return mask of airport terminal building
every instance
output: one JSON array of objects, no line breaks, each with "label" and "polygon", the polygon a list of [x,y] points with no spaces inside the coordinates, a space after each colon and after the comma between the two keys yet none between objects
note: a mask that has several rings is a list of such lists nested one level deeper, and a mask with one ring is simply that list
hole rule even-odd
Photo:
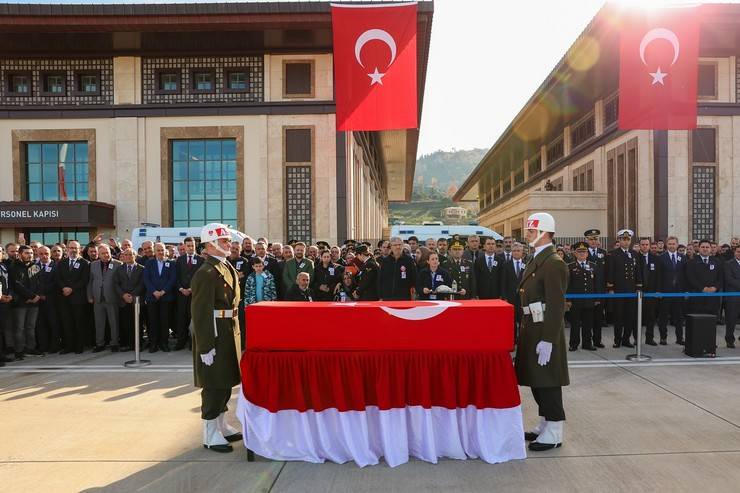
[{"label": "airport terminal building", "polygon": [[[335,120],[330,3],[326,2],[285,3],[101,5],[0,5],[0,208],[0,241],[9,242],[22,232],[27,239],[51,243],[68,237],[85,241],[98,233],[127,237],[141,222],[168,226],[196,226],[219,220],[251,235],[283,241],[290,239],[309,241],[379,238],[388,221],[388,202],[410,200],[419,130],[336,132]],[[418,99],[421,113],[433,8],[431,1],[418,5]]]},{"label": "airport terminal building", "polygon": [[618,130],[619,33],[614,26],[615,11],[609,6],[602,8],[460,188],[453,201],[478,201],[480,224],[503,234],[523,238],[523,224],[530,213],[545,210],[555,215],[559,238],[581,238],[585,228],[597,228],[610,240],[620,228],[630,228],[640,236],[660,238],[675,234],[682,241],[704,238],[725,242],[740,234],[740,39],[736,34],[740,25],[740,5],[707,5],[701,26],[698,92],[698,129],[691,131]]}]

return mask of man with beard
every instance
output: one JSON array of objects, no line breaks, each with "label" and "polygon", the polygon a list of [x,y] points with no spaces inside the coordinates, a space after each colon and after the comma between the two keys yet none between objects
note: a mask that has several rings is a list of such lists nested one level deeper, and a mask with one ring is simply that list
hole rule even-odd
[{"label": "man with beard", "polygon": [[304,257],[306,248],[305,242],[297,242],[294,247],[294,257],[286,260],[283,266],[283,292],[288,293],[291,287],[295,285],[298,273],[305,272],[309,274],[309,277],[313,277],[314,271],[314,265],[313,261]]}]

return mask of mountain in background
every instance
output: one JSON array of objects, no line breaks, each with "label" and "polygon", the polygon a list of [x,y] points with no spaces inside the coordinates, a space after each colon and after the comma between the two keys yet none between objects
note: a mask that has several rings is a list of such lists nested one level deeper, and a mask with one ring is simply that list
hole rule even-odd
[{"label": "mountain in background", "polygon": [[424,221],[442,221],[441,214],[442,209],[457,205],[462,205],[470,210],[467,218],[459,222],[466,223],[476,220],[477,208],[477,203],[454,204],[451,198],[486,153],[488,149],[455,150],[450,151],[438,151],[418,157],[416,164],[414,184],[411,201],[407,203],[390,203],[390,224],[401,222],[408,224],[419,224]]}]

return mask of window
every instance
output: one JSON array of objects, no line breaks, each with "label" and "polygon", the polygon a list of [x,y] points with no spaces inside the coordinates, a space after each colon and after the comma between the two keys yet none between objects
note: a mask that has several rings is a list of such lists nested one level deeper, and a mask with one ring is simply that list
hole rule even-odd
[{"label": "window", "polygon": [[716,166],[692,166],[692,214],[691,218],[692,226],[691,230],[692,234],[691,238],[706,238],[713,241],[715,238],[715,225],[716,219],[715,202],[716,170]]},{"label": "window", "polygon": [[157,82],[157,89],[155,90],[156,94],[168,94],[179,93],[180,89],[180,76],[179,71],[173,70],[161,70],[156,72]]},{"label": "window", "polygon": [[100,95],[100,73],[95,71],[76,72],[76,91],[78,95]]},{"label": "window", "polygon": [[62,72],[49,72],[41,74],[41,96],[66,96],[66,73]]},{"label": "window", "polygon": [[236,70],[227,70],[226,75],[226,87],[224,88],[225,92],[244,92],[248,91],[248,75],[246,71],[238,69]]},{"label": "window", "polygon": [[199,139],[197,140],[171,140],[172,190],[172,207],[173,227],[199,226],[211,222],[220,222],[236,226],[237,212],[236,139]]},{"label": "window", "polygon": [[550,166],[564,155],[563,137],[561,136],[547,146],[547,166]]},{"label": "window", "polygon": [[532,156],[529,160],[528,165],[528,169],[530,178],[541,171],[541,153],[538,153]]},{"label": "window", "polygon": [[717,99],[717,71],[718,65],[715,63],[698,63],[698,97],[704,99]]},{"label": "window", "polygon": [[592,113],[573,127],[571,134],[572,149],[576,149],[595,135],[595,119],[593,113]]},{"label": "window", "polygon": [[313,81],[314,67],[313,61],[285,61],[283,67],[284,91],[284,97],[310,98],[314,97],[314,85]]},{"label": "window", "polygon": [[573,184],[572,191],[593,191],[593,162],[589,162],[575,169],[572,176]]},{"label": "window", "polygon": [[692,161],[696,163],[716,163],[716,128],[697,128],[692,131],[691,138]]},{"label": "window", "polygon": [[616,123],[618,119],[618,96],[614,95],[605,101],[604,106],[604,128]]},{"label": "window", "polygon": [[195,69],[191,72],[192,86],[192,92],[197,93],[215,93],[215,70],[211,69]]},{"label": "window", "polygon": [[26,198],[31,201],[89,200],[88,177],[88,142],[34,142],[25,144]]},{"label": "window", "polygon": [[302,241],[311,241],[312,231],[312,188],[313,132],[312,128],[289,127],[284,129],[284,149],[286,203],[286,229],[287,239],[294,239]]},{"label": "window", "polygon": [[47,228],[41,229],[31,229],[26,231],[26,236],[31,242],[36,241],[48,246],[61,242],[66,242],[69,240],[77,240],[81,245],[85,245],[90,242],[90,233],[88,229],[66,228],[58,230]]},{"label": "window", "polygon": [[15,96],[31,96],[31,90],[32,84],[31,73],[11,73],[7,75],[7,89],[8,95]]}]

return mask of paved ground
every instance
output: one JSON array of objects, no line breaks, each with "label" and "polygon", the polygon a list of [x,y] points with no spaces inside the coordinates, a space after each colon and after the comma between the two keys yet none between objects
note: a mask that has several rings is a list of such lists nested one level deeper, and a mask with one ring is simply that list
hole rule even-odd
[{"label": "paved ground", "polygon": [[[113,355],[109,353],[37,357],[0,368],[0,475],[3,492],[52,492],[83,491],[121,492],[254,491],[294,492],[525,491],[675,491],[740,492],[740,350],[724,349],[723,343],[715,360],[696,360],[683,356],[678,345],[647,349],[655,360],[643,364],[626,363],[627,350],[609,348],[593,353],[582,351],[569,353],[572,384],[564,392],[568,420],[564,448],[505,464],[491,465],[478,461],[445,460],[436,466],[417,461],[392,469],[384,465],[361,469],[352,464],[313,464],[260,461],[247,463],[244,447],[238,443],[235,453],[223,456],[201,449],[198,394],[193,387],[188,352],[146,354],[155,364],[144,370],[126,370],[120,364],[133,353]],[[528,389],[522,389],[526,423],[533,424],[537,415]]]}]

